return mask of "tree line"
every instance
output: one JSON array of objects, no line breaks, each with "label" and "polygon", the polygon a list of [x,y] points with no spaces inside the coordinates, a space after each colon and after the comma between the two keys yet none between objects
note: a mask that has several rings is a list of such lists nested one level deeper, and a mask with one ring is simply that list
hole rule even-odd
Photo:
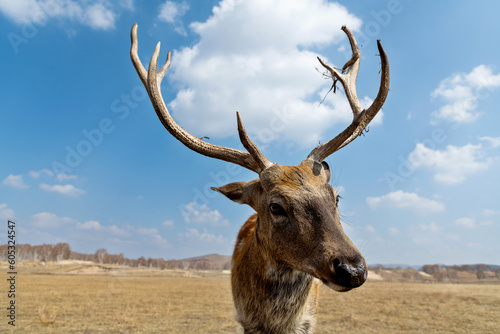
[{"label": "tree line", "polygon": [[[500,278],[500,268],[493,268],[490,266],[485,264],[467,265],[451,265],[453,266],[441,265],[436,264],[434,265],[425,265],[422,267],[422,271],[433,276],[439,281],[452,281],[458,279],[460,272],[472,273],[475,274],[477,279],[480,280],[490,278],[494,275],[494,277],[498,279]],[[489,275],[491,272],[493,275]]]},{"label": "tree line", "polygon": [[425,265],[418,269],[412,268],[408,268],[404,269],[400,267],[385,267],[382,265],[378,265],[369,267],[369,271],[383,276],[384,272],[392,274],[389,277],[394,280],[409,281],[426,281],[449,282],[474,281],[477,280],[500,280],[500,266],[483,264],[465,265],[450,265],[434,264],[432,265]]},{"label": "tree line", "polygon": [[[149,258],[141,257],[137,259],[130,259],[125,257],[123,253],[115,254],[108,253],[106,249],[102,248],[98,249],[95,253],[91,254],[80,253],[72,251],[68,243],[58,243],[55,245],[47,244],[39,245],[21,244],[16,246],[16,261],[30,260],[36,262],[43,262],[46,266],[48,262],[59,262],[63,260],[69,260],[90,261],[100,264],[121,265],[133,267],[147,267],[165,269],[186,269],[209,270],[225,270],[230,269],[230,262],[224,263],[215,263],[206,258],[200,257],[195,259],[177,260],[165,260],[162,258]],[[0,245],[0,259],[7,262],[7,245]]]}]

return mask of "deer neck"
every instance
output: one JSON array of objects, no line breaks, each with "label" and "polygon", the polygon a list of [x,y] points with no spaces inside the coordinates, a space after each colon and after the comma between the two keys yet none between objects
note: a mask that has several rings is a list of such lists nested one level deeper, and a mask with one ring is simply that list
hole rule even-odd
[{"label": "deer neck", "polygon": [[[233,257],[234,265],[232,273],[232,282],[233,296],[237,312],[237,319],[242,325],[246,333],[312,333],[312,328],[314,324],[317,299],[317,290],[319,282],[308,274],[294,270],[282,262],[274,261],[269,255],[255,231],[245,242],[237,244]],[[234,257],[241,257],[240,261],[234,261]],[[314,289],[313,294],[310,289]]]}]

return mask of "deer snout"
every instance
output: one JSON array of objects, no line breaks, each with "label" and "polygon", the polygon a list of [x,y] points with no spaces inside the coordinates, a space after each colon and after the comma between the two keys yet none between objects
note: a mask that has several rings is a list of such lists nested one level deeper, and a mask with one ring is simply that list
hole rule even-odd
[{"label": "deer snout", "polygon": [[361,256],[357,256],[355,259],[351,260],[339,258],[334,259],[333,264],[334,275],[336,283],[348,289],[356,288],[360,286],[366,281],[367,277],[367,268],[365,260]]}]

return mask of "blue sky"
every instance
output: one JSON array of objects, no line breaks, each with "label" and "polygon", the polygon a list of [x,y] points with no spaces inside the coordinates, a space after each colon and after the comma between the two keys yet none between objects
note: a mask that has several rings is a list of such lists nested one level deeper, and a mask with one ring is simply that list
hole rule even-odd
[{"label": "blue sky", "polygon": [[[100,247],[130,257],[180,258],[210,253],[231,254],[237,231],[253,211],[209,190],[211,186],[256,178],[254,173],[226,163],[198,155],[177,142],[160,124],[129,58],[130,30],[134,22],[139,23],[139,56],[146,67],[157,41],[162,43],[161,61],[172,50],[172,64],[162,84],[162,94],[175,120],[195,136],[209,136],[212,143],[242,149],[236,134],[236,109],[242,114],[248,132],[270,160],[287,165],[298,165],[318,142],[332,138],[349,124],[351,115],[342,89],[319,104],[332,83],[316,71],[318,54],[332,65],[342,66],[350,56],[349,46],[340,26],[347,25],[357,38],[362,56],[357,88],[360,100],[368,105],[377,93],[380,67],[375,41],[381,39],[391,62],[391,90],[381,113],[371,124],[370,131],[327,159],[333,170],[333,185],[342,196],[340,206],[345,230],[370,263],[444,264],[498,263],[500,227],[499,183],[500,147],[499,123],[500,79],[499,2],[485,1],[478,6],[469,1],[422,2],[403,0],[356,2],[298,1],[147,1],[0,0],[2,97],[0,131],[0,218],[18,222],[18,242],[34,244],[68,242],[77,252],[93,252]],[[6,239],[6,227],[0,236]]]}]

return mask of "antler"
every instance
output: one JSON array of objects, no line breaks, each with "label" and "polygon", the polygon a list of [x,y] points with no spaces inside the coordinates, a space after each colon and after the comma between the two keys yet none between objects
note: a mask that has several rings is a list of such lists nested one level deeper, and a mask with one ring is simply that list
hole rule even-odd
[{"label": "antler", "polygon": [[352,58],[343,66],[341,74],[334,68],[325,63],[318,57],[319,62],[331,73],[335,85],[337,80],[341,82],[353,113],[353,121],[347,128],[334,138],[329,141],[318,146],[309,154],[308,159],[318,161],[322,161],[330,155],[348,144],[361,134],[382,107],[389,91],[389,83],[390,79],[388,59],[387,55],[379,40],[377,40],[377,44],[381,60],[381,80],[379,90],[376,98],[368,109],[363,109],[357,96],[356,87],[356,80],[359,68],[360,60],[360,53],[355,39],[352,33],[347,27],[343,26],[342,29],[348,37],[352,51]]},{"label": "antler", "polygon": [[138,26],[136,22],[131,29],[131,48],[130,53],[132,61],[137,72],[148,93],[153,106],[160,120],[166,129],[178,140],[183,144],[192,150],[203,155],[237,164],[243,167],[258,173],[261,172],[272,164],[249,138],[245,130],[239,114],[237,111],[238,131],[241,142],[248,152],[207,143],[189,133],[177,124],[171,116],[165,104],[161,94],[161,83],[164,76],[170,65],[171,54],[169,50],[166,61],[162,67],[157,73],[157,66],[160,49],[160,41],[157,45],[150,60],[148,71],[147,72],[138,56],[138,49],[137,32]]}]

